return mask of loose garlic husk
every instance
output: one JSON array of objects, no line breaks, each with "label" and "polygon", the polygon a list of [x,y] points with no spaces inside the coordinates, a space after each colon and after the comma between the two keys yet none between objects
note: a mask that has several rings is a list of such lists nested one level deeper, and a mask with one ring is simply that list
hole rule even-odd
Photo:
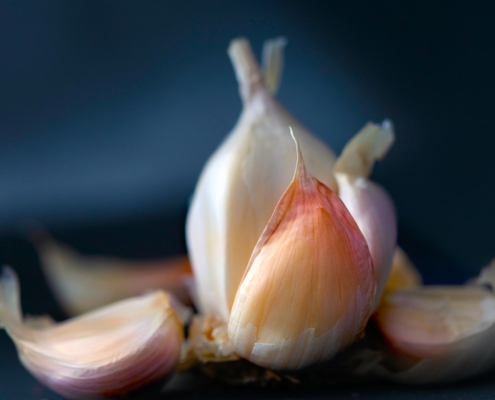
[{"label": "loose garlic husk", "polygon": [[211,156],[201,175],[193,197],[187,219],[186,231],[187,243],[197,286],[199,301],[198,307],[203,314],[214,317],[224,322],[228,320],[237,289],[256,244],[280,198],[290,183],[296,159],[292,140],[288,134],[288,126],[292,126],[296,132],[310,172],[326,185],[336,188],[331,171],[335,158],[333,152],[305,128],[276,101],[273,94],[277,87],[281,71],[283,40],[268,41],[265,47],[266,70],[261,70],[255,59],[248,41],[244,39],[237,39],[231,42],[228,52],[232,61],[240,87],[243,109],[236,126],[217,151]]},{"label": "loose garlic husk", "polygon": [[61,323],[32,323],[27,320],[23,322],[20,304],[20,291],[16,274],[6,266],[0,279],[0,325],[4,328],[15,343],[21,362],[39,381],[61,395],[70,399],[93,399],[125,395],[146,385],[159,380],[172,373],[178,361],[183,340],[183,329],[169,297],[164,291],[158,291],[118,302]]},{"label": "loose garlic husk", "polygon": [[41,240],[36,240],[36,246],[44,273],[61,306],[71,315],[77,315],[132,296],[136,296],[153,289],[162,289],[171,293],[184,304],[190,304],[190,298],[186,283],[192,278],[189,260],[186,256],[160,260],[134,261],[102,256],[89,256],[83,255],[66,245],[57,242],[44,234]]},{"label": "loose garlic husk", "polygon": [[377,283],[377,290],[374,302],[375,309],[378,305],[390,272],[397,239],[397,220],[394,205],[391,198],[383,188],[369,179],[374,162],[383,158],[388,151],[394,140],[393,126],[389,120],[380,125],[369,123],[349,141],[335,164],[334,174],[338,184],[338,190],[339,196],[355,220],[368,243],[375,267],[375,276]]},{"label": "loose garlic husk", "polygon": [[385,353],[385,358],[372,369],[375,374],[395,381],[412,384],[420,384],[446,382],[453,382],[477,375],[495,367],[495,296],[493,291],[482,285],[495,285],[495,262],[484,270],[479,278],[471,284],[462,286],[411,286],[401,289],[386,291],[375,315],[375,320],[389,346],[389,351]]},{"label": "loose garlic husk", "polygon": [[229,322],[229,336],[237,353],[258,365],[274,369],[294,370],[325,361],[354,342],[362,333],[371,314],[375,290],[374,269],[368,246],[356,223],[336,194],[306,171],[300,148],[297,147],[297,165],[293,180],[281,198],[255,248],[236,295]]}]

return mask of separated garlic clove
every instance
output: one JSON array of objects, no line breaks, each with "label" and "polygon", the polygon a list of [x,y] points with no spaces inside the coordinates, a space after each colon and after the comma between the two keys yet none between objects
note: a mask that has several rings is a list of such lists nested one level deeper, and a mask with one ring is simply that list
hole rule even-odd
[{"label": "separated garlic clove", "polygon": [[71,315],[75,315],[86,312],[116,301],[141,294],[148,290],[155,289],[161,289],[171,292],[183,303],[190,304],[190,299],[186,281],[191,278],[191,270],[188,258],[186,256],[160,260],[133,261],[101,256],[85,256],[66,245],[57,242],[44,234],[43,239],[36,241],[38,254],[46,277],[61,306]]},{"label": "separated garlic clove", "polygon": [[360,337],[371,314],[375,290],[373,263],[365,240],[354,220],[336,194],[307,171],[298,146],[298,158],[296,171],[293,180],[280,200],[254,251],[235,298],[228,327],[229,336],[238,354],[259,366],[280,370],[294,370],[325,361],[351,344]]},{"label": "separated garlic clove", "polygon": [[381,126],[369,123],[349,141],[335,165],[334,174],[338,184],[338,194],[355,220],[368,243],[375,267],[375,278],[377,282],[377,290],[373,307],[377,307],[391,269],[393,255],[396,247],[397,233],[397,220],[393,201],[383,188],[369,179],[374,162],[383,158],[388,151],[394,140],[393,127],[389,121],[385,121]]},{"label": "separated garlic clove", "polygon": [[234,129],[208,161],[199,179],[188,213],[186,231],[187,243],[197,285],[199,301],[197,305],[201,312],[227,322],[238,286],[254,248],[273,212],[278,201],[291,181],[293,168],[296,161],[292,140],[287,133],[288,126],[292,126],[297,132],[302,150],[305,154],[308,170],[327,186],[336,187],[331,172],[335,158],[333,152],[298,122],[271,94],[277,89],[282,63],[282,49],[285,43],[283,39],[268,42],[265,48],[265,71],[261,70],[246,39],[236,39],[231,42],[228,50],[239,84],[243,107],[242,113]]},{"label": "separated garlic clove", "polygon": [[91,399],[120,396],[124,395],[159,380],[172,373],[178,361],[183,340],[183,327],[172,307],[170,298],[164,291],[158,291],[118,302],[61,323],[48,323],[38,324],[27,323],[22,320],[19,296],[20,292],[16,274],[6,266],[0,279],[0,325],[4,328],[15,343],[21,362],[39,381],[61,395],[70,399]]},{"label": "separated garlic clove", "polygon": [[482,286],[467,285],[463,286],[421,286],[386,292],[375,315],[375,320],[390,349],[383,362],[375,368],[375,373],[383,377],[396,381],[412,384],[420,384],[446,382],[453,382],[477,375],[495,367],[495,297],[493,292]]}]

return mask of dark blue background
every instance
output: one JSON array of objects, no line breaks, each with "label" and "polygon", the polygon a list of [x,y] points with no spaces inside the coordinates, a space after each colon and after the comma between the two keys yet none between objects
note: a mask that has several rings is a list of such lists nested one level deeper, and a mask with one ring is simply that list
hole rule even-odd
[{"label": "dark blue background", "polygon": [[[290,42],[286,50],[286,67],[279,97],[288,109],[336,151],[368,120],[393,119],[398,139],[387,159],[377,166],[373,177],[387,188],[396,202],[400,221],[400,241],[423,271],[428,282],[460,282],[474,274],[495,255],[494,244],[495,163],[494,102],[495,83],[494,24],[495,6],[488,2],[436,1],[432,2],[292,1],[185,1],[181,2],[75,1],[1,1],[0,10],[0,263],[11,263],[21,276],[26,310],[35,313],[57,310],[42,279],[35,253],[20,232],[29,220],[39,221],[61,239],[84,251],[140,258],[184,252],[183,221],[188,200],[204,162],[232,128],[241,110],[235,77],[225,51],[231,38],[241,35],[249,38],[258,55],[264,39],[284,34]],[[8,398],[21,398],[33,389],[22,381],[29,378],[14,372],[0,375],[0,399],[8,381],[21,389]]]},{"label": "dark blue background", "polygon": [[5,1],[0,4],[0,146],[0,233],[11,230],[27,219],[36,219],[50,228],[70,228],[126,218],[140,218],[185,206],[204,162],[235,123],[240,107],[235,78],[225,51],[230,39],[240,35],[248,36],[259,55],[263,39],[283,34],[288,38],[287,63],[279,98],[290,110],[337,151],[368,120],[379,121],[388,116],[396,123],[397,142],[386,161],[376,169],[375,178],[386,186],[396,201],[402,225],[450,256],[459,267],[477,269],[493,256],[495,187],[493,154],[495,147],[493,107],[494,75],[493,6],[488,3],[438,2],[419,4],[387,1],[381,2],[210,1],[160,2],[99,1]]}]

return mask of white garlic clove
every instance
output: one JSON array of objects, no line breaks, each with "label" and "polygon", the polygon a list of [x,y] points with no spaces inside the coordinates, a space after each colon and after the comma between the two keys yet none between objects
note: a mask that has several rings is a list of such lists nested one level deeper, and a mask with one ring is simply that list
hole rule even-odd
[{"label": "white garlic clove", "polygon": [[368,244],[374,262],[377,285],[377,291],[374,304],[375,309],[378,304],[389,275],[396,246],[397,234],[397,220],[393,201],[383,188],[369,179],[374,162],[383,158],[388,151],[394,140],[393,128],[389,121],[385,121],[381,126],[369,123],[349,141],[335,165],[334,172],[338,185],[339,196],[346,206],[358,225]]},{"label": "white garlic clove", "polygon": [[482,286],[466,285],[462,286],[421,286],[386,292],[375,315],[375,320],[391,350],[386,355],[385,362],[379,364],[375,369],[375,373],[388,379],[411,384],[420,384],[446,382],[453,382],[477,375],[495,367],[495,297],[493,292]]},{"label": "white garlic clove", "polygon": [[[283,46],[280,41],[267,45],[267,72],[265,76],[259,66],[246,39],[237,39],[231,42],[228,52],[238,78],[243,105],[243,111],[234,129],[208,161],[198,181],[187,218],[186,233],[187,243],[196,281],[199,301],[198,308],[204,313],[227,322],[237,288],[243,275],[252,252],[278,201],[291,181],[293,166],[296,161],[292,140],[287,133],[288,126],[292,126],[298,133],[298,138],[310,172],[326,185],[336,187],[331,172],[335,158],[333,152],[298,122],[272,95],[278,84],[277,76],[281,68],[281,52]],[[265,81],[269,81],[269,89],[265,85]]]},{"label": "white garlic clove", "polygon": [[188,258],[184,256],[169,259],[134,261],[102,256],[89,256],[83,255],[66,245],[59,243],[45,235],[42,240],[37,240],[37,249],[45,276],[62,307],[71,315],[75,315],[86,312],[116,301],[141,294],[148,290],[161,289],[171,292],[183,303],[190,304],[190,298],[186,283],[191,276],[191,270]]},{"label": "white garlic clove", "polygon": [[371,314],[375,290],[373,263],[365,240],[354,220],[336,194],[307,171],[298,146],[298,158],[296,171],[293,180],[281,198],[253,253],[244,277],[236,295],[229,322],[229,336],[237,353],[255,364],[272,369],[294,370],[325,361],[354,342],[362,333]]},{"label": "white garlic clove", "polygon": [[0,279],[0,324],[7,332],[14,342],[21,362],[39,381],[54,391],[70,399],[92,399],[125,395],[153,382],[160,380],[174,371],[180,355],[183,338],[183,328],[171,304],[169,296],[164,291],[157,291],[138,297],[127,299],[60,323],[48,323],[38,324],[27,323],[22,320],[19,297],[20,293],[16,274],[6,266]]}]

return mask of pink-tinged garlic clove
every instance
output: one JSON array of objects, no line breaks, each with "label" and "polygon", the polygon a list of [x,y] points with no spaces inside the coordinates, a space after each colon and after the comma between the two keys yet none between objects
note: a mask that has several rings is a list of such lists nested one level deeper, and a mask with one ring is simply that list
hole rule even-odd
[{"label": "pink-tinged garlic clove", "polygon": [[298,146],[297,168],[293,180],[281,198],[254,250],[247,269],[236,295],[229,322],[229,336],[237,353],[255,364],[272,369],[294,370],[328,360],[360,337],[371,314],[376,287],[372,260],[366,241],[354,220],[338,196],[307,171]]},{"label": "pink-tinged garlic clove", "polygon": [[410,384],[421,384],[447,382],[453,382],[471,377],[495,368],[495,296],[492,290],[483,285],[489,284],[493,286],[495,263],[483,270],[479,278],[466,285],[458,286],[425,286],[417,285],[395,290],[386,290],[381,303],[374,316],[376,322],[388,346],[388,350],[384,352],[384,361],[376,364],[372,373],[389,379]]},{"label": "pink-tinged garlic clove", "polygon": [[178,362],[183,341],[183,327],[172,306],[169,296],[164,291],[156,291],[142,296],[120,301],[60,323],[51,323],[35,324],[23,321],[21,312],[19,296],[19,286],[15,272],[6,266],[0,279],[0,325],[4,328],[15,343],[21,363],[42,383],[54,391],[70,399],[94,399],[112,397],[125,395],[167,376],[173,372]]}]

